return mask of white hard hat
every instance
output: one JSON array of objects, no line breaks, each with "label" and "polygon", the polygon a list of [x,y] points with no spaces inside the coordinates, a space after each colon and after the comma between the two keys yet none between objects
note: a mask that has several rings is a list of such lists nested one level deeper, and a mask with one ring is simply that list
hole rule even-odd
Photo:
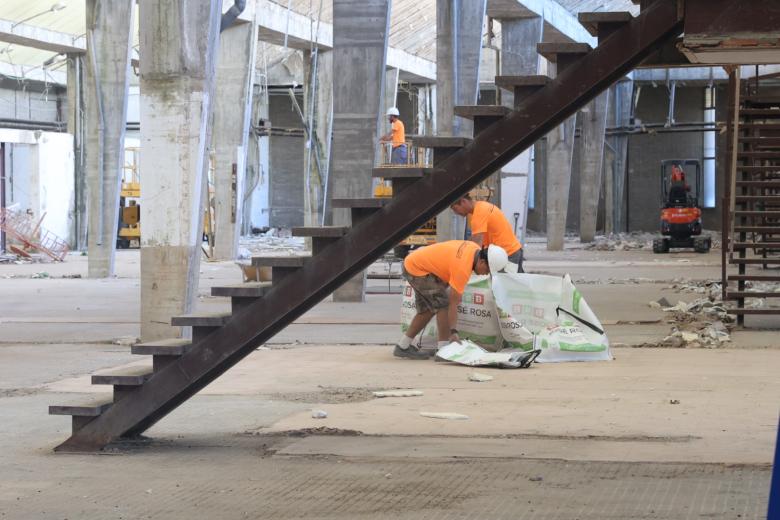
[{"label": "white hard hat", "polygon": [[389,116],[394,116],[398,117],[400,114],[399,110],[395,107],[392,107],[388,109],[386,115]]},{"label": "white hard hat", "polygon": [[508,263],[508,256],[505,250],[499,246],[492,244],[488,246],[488,263],[491,273],[496,273],[504,270]]}]

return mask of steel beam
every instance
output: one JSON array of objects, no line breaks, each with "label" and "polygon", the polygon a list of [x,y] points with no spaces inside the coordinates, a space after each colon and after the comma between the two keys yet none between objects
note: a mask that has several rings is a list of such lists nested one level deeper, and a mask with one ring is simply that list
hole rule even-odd
[{"label": "steel beam", "polygon": [[562,122],[635,67],[658,45],[682,31],[682,22],[677,15],[676,1],[658,0],[628,25],[614,34],[601,46],[565,70],[548,86],[528,98],[517,111],[484,131],[470,144],[440,163],[442,169],[420,179],[413,189],[404,190],[388,204],[363,220],[345,236],[314,257],[292,277],[288,277],[273,286],[266,297],[257,300],[232,318],[229,322],[206,337],[178,360],[157,373],[131,398],[124,398],[77,432],[57,449],[79,451],[99,449],[120,436],[141,433],[218,377],[328,295],[345,281],[367,267],[390,248]]}]

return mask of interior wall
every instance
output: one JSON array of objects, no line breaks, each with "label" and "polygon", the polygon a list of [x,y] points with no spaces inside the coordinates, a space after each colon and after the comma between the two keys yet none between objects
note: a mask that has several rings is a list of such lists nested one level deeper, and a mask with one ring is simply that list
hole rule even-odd
[{"label": "interior wall", "polygon": [[[269,226],[287,228],[304,225],[304,147],[305,141],[302,136],[289,136],[271,135],[269,149],[270,159],[270,205]],[[287,91],[270,94],[269,115],[272,128],[284,128],[303,129],[303,124]],[[303,99],[301,95],[296,95],[299,106],[303,108]]]},{"label": "interior wall", "polygon": [[[627,214],[630,231],[658,231],[662,196],[661,189],[661,161],[668,159],[696,159],[701,161],[703,157],[703,141],[701,132],[667,132],[630,135],[628,153]],[[665,123],[669,106],[669,92],[665,85],[643,85],[635,112],[636,124]],[[677,87],[674,119],[678,123],[704,121],[704,87]],[[708,217],[717,212],[717,208],[704,211]]]},{"label": "interior wall", "polygon": [[5,182],[6,206],[31,215],[36,220],[43,218],[41,225],[72,245],[74,241],[73,217],[74,203],[74,173],[73,140],[71,135],[66,133],[46,132],[0,129],[0,142],[5,143],[6,177]]},{"label": "interior wall", "polygon": [[64,120],[66,101],[65,89],[60,86],[49,84],[48,85],[38,82],[24,81],[22,86],[17,80],[0,76],[0,119],[15,119],[46,122],[60,122]]}]

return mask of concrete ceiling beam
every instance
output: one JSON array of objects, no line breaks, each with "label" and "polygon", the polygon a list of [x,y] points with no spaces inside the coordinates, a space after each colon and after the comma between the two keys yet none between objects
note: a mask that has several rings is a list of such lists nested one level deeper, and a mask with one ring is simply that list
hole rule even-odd
[{"label": "concrete ceiling beam", "polygon": [[31,25],[23,24],[14,25],[15,22],[0,18],[0,41],[22,46],[60,53],[86,53],[86,43],[84,37],[51,30]]}]

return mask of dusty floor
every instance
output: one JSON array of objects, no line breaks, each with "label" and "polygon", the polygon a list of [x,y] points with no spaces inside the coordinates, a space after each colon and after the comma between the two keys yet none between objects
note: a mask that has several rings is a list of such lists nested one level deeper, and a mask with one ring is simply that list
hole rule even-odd
[{"label": "dusty floor", "polygon": [[[762,518],[765,513],[778,412],[780,351],[775,339],[780,323],[754,319],[753,329],[735,331],[728,347],[716,349],[630,348],[665,337],[670,328],[663,313],[646,304],[663,296],[673,303],[698,297],[668,289],[674,279],[718,280],[719,251],[708,255],[680,254],[658,257],[646,251],[600,252],[572,248],[554,255],[531,243],[527,267],[531,272],[570,273],[606,328],[612,342],[627,345],[613,349],[615,360],[607,363],[536,365],[528,371],[487,371],[496,378],[483,384],[467,381],[471,369],[440,363],[395,360],[389,347],[398,337],[398,294],[371,294],[366,305],[324,302],[148,432],[151,441],[118,445],[104,455],[54,455],[50,449],[68,435],[68,419],[45,415],[48,404],[74,402],[101,389],[88,384],[92,371],[143,361],[111,340],[138,333],[138,252],[119,252],[117,279],[106,280],[62,278],[86,272],[86,258],[72,255],[64,264],[0,265],[0,518],[156,518],[444,518],[625,519]],[[207,296],[209,286],[240,281],[240,271],[230,263],[202,264],[200,308],[225,309],[228,301]],[[425,392],[421,397],[374,399],[370,390],[411,387]],[[420,411],[453,412],[469,415],[468,421],[448,421],[420,417]],[[370,280],[373,292],[396,292],[397,280]],[[328,419],[312,419],[313,408],[328,411]],[[44,271],[48,278],[29,278]]]}]

